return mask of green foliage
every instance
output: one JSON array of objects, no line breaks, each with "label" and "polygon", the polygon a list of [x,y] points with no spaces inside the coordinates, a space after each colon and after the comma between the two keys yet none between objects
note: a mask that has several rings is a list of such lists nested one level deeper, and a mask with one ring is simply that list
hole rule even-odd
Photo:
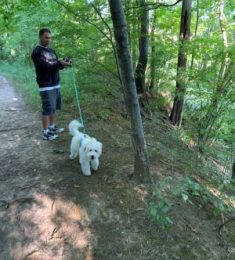
[{"label": "green foliage", "polygon": [[176,198],[181,199],[184,203],[188,203],[192,205],[196,205],[194,201],[199,200],[199,204],[203,204],[206,209],[212,212],[215,217],[223,213],[231,211],[233,207],[229,202],[229,196],[224,195],[223,191],[224,187],[221,187],[221,190],[218,190],[218,195],[214,193],[212,188],[205,184],[200,183],[189,178],[185,178],[184,180],[174,180],[171,176],[165,177],[162,181],[157,184],[151,201],[149,204],[149,214],[151,219],[157,222],[160,227],[166,230],[173,224],[173,220],[171,216],[173,202],[172,201]]},{"label": "green foliage", "polygon": [[[72,57],[78,68],[77,75],[82,86],[96,84],[97,78],[100,83],[107,84],[116,92],[119,83],[112,45],[112,26],[107,2],[102,0],[96,1],[48,1],[40,1],[12,0],[2,4],[0,8],[0,39],[1,59],[6,61],[31,64],[30,56],[32,49],[37,43],[37,34],[40,27],[50,27],[53,34],[53,46],[61,57],[68,55]],[[197,138],[202,125],[199,120],[204,118],[211,108],[211,98],[214,94],[224,50],[219,24],[218,13],[218,2],[200,1],[199,8],[199,24],[196,38],[193,34],[196,23],[196,3],[193,3],[192,24],[192,40],[187,44],[188,62],[188,68],[185,75],[188,79],[184,118],[185,118],[184,128],[191,131],[191,138]],[[174,94],[179,41],[178,40],[181,3],[171,8],[161,7],[155,10],[157,18],[156,28],[154,32],[154,43],[156,47],[155,57],[151,57],[151,46],[149,46],[149,60],[156,59],[156,87],[152,92],[162,94],[169,92],[168,99]],[[232,136],[230,122],[235,122],[234,117],[230,112],[234,107],[234,80],[230,81],[226,94],[218,101],[223,108],[219,113],[209,135],[209,139],[223,139]],[[134,64],[136,62],[138,51],[139,28],[138,21],[139,10],[131,7],[136,5],[135,0],[123,1],[128,23],[131,46]],[[233,32],[231,24],[234,18],[232,12],[234,6],[230,0],[225,9],[227,21],[227,30],[229,42],[232,42]],[[158,106],[165,106],[169,104],[169,100],[165,101],[162,99],[158,100]],[[194,66],[190,68],[190,54],[194,55]],[[150,30],[153,25],[153,11],[150,11]],[[68,91],[65,98],[69,100],[73,99],[72,93]],[[148,68],[146,80],[148,84],[150,74],[150,65]],[[230,47],[230,55],[234,55],[234,48]],[[107,118],[106,111],[100,116]],[[151,109],[157,108],[154,104]],[[106,77],[110,80],[102,80]]]},{"label": "green foliage", "polygon": [[173,223],[173,221],[171,217],[170,216],[170,212],[172,205],[172,204],[169,199],[166,195],[166,193],[170,188],[169,183],[170,185],[171,177],[167,177],[157,185],[151,202],[149,204],[149,211],[150,219],[151,219],[157,222],[160,226],[162,228],[165,230],[169,229]]},{"label": "green foliage", "polygon": [[204,206],[210,210],[210,206],[212,208],[212,212],[214,216],[217,216],[221,214],[232,210],[233,207],[229,204],[229,200],[227,196],[224,193],[224,191],[221,186],[221,190],[217,189],[217,193],[215,193],[213,188],[212,188],[208,185],[200,183],[191,179],[187,178],[181,187],[181,194],[185,194],[187,198],[185,201],[188,202],[192,203],[192,199],[196,197],[200,198],[201,202],[205,205]]}]

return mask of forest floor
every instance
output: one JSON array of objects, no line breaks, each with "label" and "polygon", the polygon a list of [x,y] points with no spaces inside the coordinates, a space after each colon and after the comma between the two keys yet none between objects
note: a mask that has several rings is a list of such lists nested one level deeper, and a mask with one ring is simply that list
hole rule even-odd
[{"label": "forest floor", "polygon": [[[86,260],[95,259],[107,260],[118,259],[147,259],[151,260],[160,259],[206,259],[235,259],[235,245],[232,241],[234,234],[234,223],[227,227],[226,237],[221,238],[218,233],[220,218],[216,218],[207,210],[197,203],[187,204],[175,197],[171,214],[174,218],[174,225],[165,233],[156,223],[149,220],[147,208],[149,198],[152,194],[147,184],[139,185],[132,181],[129,174],[132,170],[132,155],[127,125],[119,122],[104,122],[100,120],[90,120],[86,126],[90,134],[103,142],[104,148],[99,171],[90,177],[82,176],[78,160],[70,160],[68,155],[69,145],[71,138],[66,130],[58,140],[51,142],[41,141],[41,132],[40,113],[33,110],[4,77],[0,77],[0,116],[1,120],[0,137],[0,259],[5,260],[32,259],[39,260],[82,259]],[[153,175],[158,179],[165,175],[172,175],[175,179],[180,178],[179,169],[168,169],[163,157],[164,152],[162,147],[162,158],[151,159]],[[59,125],[67,128],[67,124],[73,117],[67,109],[60,113]],[[158,127],[159,139],[164,136],[165,130]],[[170,150],[173,143],[164,147],[166,155]]]}]

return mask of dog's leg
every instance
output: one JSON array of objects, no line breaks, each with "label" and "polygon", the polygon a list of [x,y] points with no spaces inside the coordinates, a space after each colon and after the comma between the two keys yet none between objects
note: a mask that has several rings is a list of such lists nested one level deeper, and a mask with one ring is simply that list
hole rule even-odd
[{"label": "dog's leg", "polygon": [[93,159],[95,160],[91,160],[91,168],[95,171],[97,171],[99,166],[99,159]]},{"label": "dog's leg", "polygon": [[82,161],[81,163],[80,161],[83,175],[88,176],[92,175],[91,174],[90,165],[89,161]]},{"label": "dog's leg", "polygon": [[70,159],[73,159],[77,157],[78,155],[78,151],[79,150],[75,149],[75,146],[74,148],[72,144],[71,143],[70,152]]},{"label": "dog's leg", "polygon": [[77,157],[78,156],[78,152],[73,150],[74,149],[71,149],[70,158],[71,159],[73,159]]},{"label": "dog's leg", "polygon": [[78,155],[79,154],[70,154],[70,159],[75,159]]}]

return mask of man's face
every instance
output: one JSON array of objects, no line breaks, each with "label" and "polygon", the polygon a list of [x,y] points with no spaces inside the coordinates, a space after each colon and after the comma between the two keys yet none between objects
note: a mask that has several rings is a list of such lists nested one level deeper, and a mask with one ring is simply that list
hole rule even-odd
[{"label": "man's face", "polygon": [[48,47],[50,45],[51,39],[51,34],[47,32],[43,32],[45,33],[41,36],[40,37],[40,44],[45,47]]}]

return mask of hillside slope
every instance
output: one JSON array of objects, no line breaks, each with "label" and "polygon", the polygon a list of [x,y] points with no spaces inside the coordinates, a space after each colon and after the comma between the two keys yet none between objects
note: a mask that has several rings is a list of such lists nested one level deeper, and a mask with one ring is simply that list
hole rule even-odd
[{"label": "hillside slope", "polygon": [[[49,143],[41,140],[40,113],[27,106],[20,93],[16,92],[6,79],[0,77],[1,116],[2,122],[0,132],[2,142],[0,150],[0,188],[1,192],[0,209],[0,259],[7,259],[128,259],[231,259],[235,259],[235,222],[231,221],[219,230],[222,215],[226,220],[234,214],[234,201],[224,193],[222,205],[230,204],[231,213],[223,213],[213,203],[219,192],[219,187],[210,177],[214,172],[209,172],[203,160],[198,160],[194,151],[184,144],[175,130],[171,128],[161,113],[153,115],[151,120],[145,120],[146,134],[151,157],[151,168],[153,183],[137,183],[133,180],[132,153],[130,134],[130,128],[121,103],[119,109],[110,108],[107,119],[98,117],[92,108],[85,108],[86,128],[89,134],[96,137],[104,143],[104,152],[101,159],[101,167],[97,173],[88,178],[82,176],[78,160],[71,161],[68,156],[69,143],[71,138],[66,131],[59,140]],[[76,109],[72,106],[66,105],[59,118],[59,124],[66,127],[70,120],[77,117]],[[216,175],[217,184],[224,182]],[[226,191],[234,196],[232,188]]]}]

